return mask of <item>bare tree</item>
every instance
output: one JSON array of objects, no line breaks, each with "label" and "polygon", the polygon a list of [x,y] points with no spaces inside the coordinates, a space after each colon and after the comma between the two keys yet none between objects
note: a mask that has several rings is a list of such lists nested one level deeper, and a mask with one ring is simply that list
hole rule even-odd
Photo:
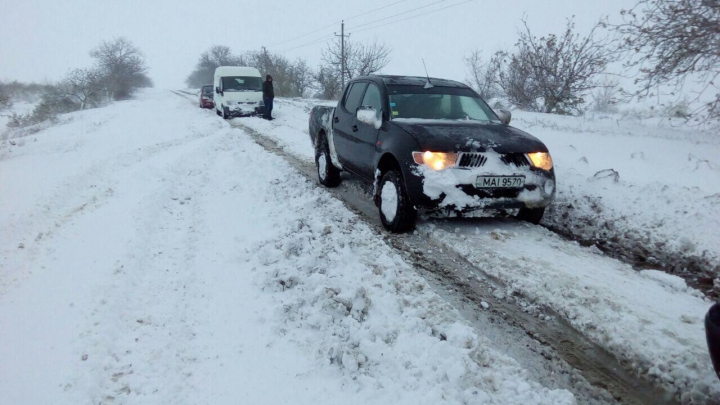
[{"label": "bare tree", "polygon": [[340,94],[342,91],[339,72],[331,67],[321,65],[313,75],[314,85],[316,92],[315,96],[321,99],[330,100],[334,100],[338,99]]},{"label": "bare tree", "polygon": [[147,68],[143,53],[128,40],[121,37],[103,43],[91,51],[90,55],[96,59],[97,65],[103,75],[105,87],[109,98],[114,100],[125,99],[131,96],[133,92],[139,88],[152,86],[152,82],[147,75]]},{"label": "bare tree", "polygon": [[77,101],[80,105],[80,109],[83,110],[89,106],[98,103],[103,89],[103,77],[101,72],[96,69],[74,69],[66,76],[58,86],[58,90],[63,94]]},{"label": "bare tree", "polygon": [[653,96],[653,91],[664,85],[672,86],[674,92],[682,89],[687,80],[693,80],[700,84],[701,88],[697,93],[696,102],[705,94],[710,93],[710,101],[705,101],[703,106],[688,114],[700,120],[720,120],[720,89],[717,80],[720,75],[720,0],[641,0],[632,9],[620,11],[625,22],[613,27],[623,38],[618,48],[630,59],[624,66],[639,69],[639,75],[634,82],[640,87],[629,94],[640,99]]},{"label": "bare tree", "polygon": [[292,73],[290,77],[291,94],[296,97],[303,97],[308,96],[308,92],[312,85],[313,79],[312,70],[308,65],[306,61],[298,58],[292,65]]},{"label": "bare tree", "polygon": [[489,100],[498,96],[499,92],[496,79],[497,75],[497,64],[487,63],[483,63],[480,50],[473,50],[471,54],[464,59],[469,76],[467,80],[469,85],[474,88],[483,99]]},{"label": "bare tree", "polygon": [[[375,42],[366,44],[362,44],[345,41],[345,71],[343,72],[347,80],[360,76],[370,75],[378,72],[384,68],[390,61],[390,57],[391,49],[385,45]],[[342,68],[342,45],[340,41],[336,41],[322,51],[322,59],[326,68],[332,68],[339,72]]]},{"label": "bare tree", "polygon": [[503,51],[499,51],[495,53],[490,62],[491,69],[496,72],[496,82],[501,91],[502,96],[510,103],[523,110],[530,111],[542,111],[542,95],[537,85],[532,76],[532,69],[529,65],[528,60],[517,55],[511,55]]},{"label": "bare tree", "polygon": [[498,67],[499,83],[510,101],[522,108],[534,106],[536,110],[548,113],[568,114],[580,111],[586,94],[599,86],[597,78],[603,72],[613,53],[609,46],[610,38],[597,36],[597,30],[605,25],[597,23],[584,38],[574,31],[575,26],[573,20],[569,19],[563,34],[559,36],[552,34],[538,38],[532,34],[527,21],[523,20],[524,29],[519,32],[517,51],[513,54],[497,53],[494,62]]},{"label": "bare tree", "polygon": [[245,52],[244,57],[248,65],[257,68],[263,75],[268,74],[272,76],[276,95],[283,97],[303,97],[312,83],[312,73],[305,60],[299,58],[294,61],[291,61],[282,55],[270,52],[264,48],[260,51]]},{"label": "bare tree", "polygon": [[215,69],[220,66],[244,66],[246,63],[243,57],[233,55],[229,47],[220,45],[216,45],[201,54],[195,68],[186,80],[186,84],[190,87],[199,87],[213,82]]},{"label": "bare tree", "polygon": [[0,111],[7,109],[12,106],[12,101],[11,103],[10,95],[2,84],[0,82]]}]

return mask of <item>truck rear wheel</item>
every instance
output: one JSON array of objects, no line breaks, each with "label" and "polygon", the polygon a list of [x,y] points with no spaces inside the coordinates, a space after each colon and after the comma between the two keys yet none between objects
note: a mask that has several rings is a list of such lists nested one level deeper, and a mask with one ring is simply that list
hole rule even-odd
[{"label": "truck rear wheel", "polygon": [[335,167],[332,163],[329,151],[329,148],[326,137],[322,136],[316,152],[316,162],[319,180],[322,185],[329,188],[337,187],[341,183],[340,170]]},{"label": "truck rear wheel", "polygon": [[396,168],[385,172],[379,184],[379,211],[382,224],[388,230],[394,233],[400,233],[408,231],[414,227],[417,215],[417,212],[408,198],[404,182],[400,173]]}]

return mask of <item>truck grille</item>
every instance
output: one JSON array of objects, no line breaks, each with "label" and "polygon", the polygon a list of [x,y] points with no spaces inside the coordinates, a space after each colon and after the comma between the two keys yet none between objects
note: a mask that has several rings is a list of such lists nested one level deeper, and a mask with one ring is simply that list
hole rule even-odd
[{"label": "truck grille", "polygon": [[513,165],[517,167],[522,167],[529,166],[529,163],[525,155],[521,153],[512,153],[508,154],[502,155],[501,160],[504,163],[508,165]]},{"label": "truck grille", "polygon": [[[465,152],[460,155],[458,163],[458,168],[475,168],[484,166],[487,161],[487,157],[483,153]],[[504,154],[500,155],[500,160],[505,164],[514,166],[519,168],[529,166],[529,163],[525,155],[521,153],[511,153],[509,154]]]},{"label": "truck grille", "polygon": [[460,157],[458,167],[472,168],[477,167],[481,167],[487,162],[487,157],[482,154],[478,153],[462,153]]}]

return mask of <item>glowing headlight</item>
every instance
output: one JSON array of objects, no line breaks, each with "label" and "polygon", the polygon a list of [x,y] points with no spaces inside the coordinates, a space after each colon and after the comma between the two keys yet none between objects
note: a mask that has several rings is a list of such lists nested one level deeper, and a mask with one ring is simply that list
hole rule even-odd
[{"label": "glowing headlight", "polygon": [[542,169],[548,171],[552,169],[553,165],[552,159],[550,154],[545,152],[538,152],[534,153],[528,153],[527,156],[531,162],[534,167]]},{"label": "glowing headlight", "polygon": [[413,152],[413,158],[416,164],[423,164],[434,170],[438,171],[454,167],[456,164],[458,153],[447,153],[426,151],[424,152]]}]

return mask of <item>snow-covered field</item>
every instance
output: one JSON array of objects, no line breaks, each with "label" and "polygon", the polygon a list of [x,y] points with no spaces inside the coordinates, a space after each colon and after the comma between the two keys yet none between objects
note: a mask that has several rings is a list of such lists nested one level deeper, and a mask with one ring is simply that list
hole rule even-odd
[{"label": "snow-covered field", "polygon": [[[720,400],[720,388],[708,359],[702,319],[711,302],[681,278],[652,269],[637,271],[629,265],[606,256],[596,248],[584,248],[542,228],[507,220],[479,220],[475,221],[431,221],[420,224],[419,231],[455,250],[489,274],[503,281],[508,288],[496,291],[497,298],[513,300],[516,292],[525,296],[518,303],[539,317],[543,317],[542,308],[551,308],[589,338],[607,349],[637,372],[676,392],[685,401]],[[683,160],[690,154],[709,161],[718,156],[718,144],[704,133],[685,132],[646,123],[629,123],[630,135],[623,129],[610,131],[620,125],[573,122],[576,118],[554,117],[546,119],[566,122],[574,131],[556,125],[544,124],[543,131],[535,130],[528,123],[536,115],[519,113],[516,125],[527,129],[548,143],[555,159],[559,186],[559,205],[573,197],[590,203],[576,206],[578,229],[593,232],[582,218],[613,219],[626,234],[652,235],[665,249],[688,254],[697,253],[700,248],[710,257],[717,257],[717,219],[713,211],[691,206],[696,202],[701,204],[708,194],[717,193],[720,186],[715,169],[710,167],[699,174]],[[257,119],[237,121],[275,140],[288,152],[311,163],[314,155],[307,132],[307,112],[313,101],[299,100],[278,100],[274,120],[270,122]],[[594,178],[594,173],[604,168],[613,168],[621,174],[620,180]],[[663,154],[673,154],[672,158],[663,159]]]},{"label": "snow-covered field", "polygon": [[[457,312],[432,291],[421,277],[342,203],[213,114],[169,92],[148,89],[135,100],[63,116],[59,124],[12,144],[4,140],[0,145],[0,389],[3,403],[56,404],[99,403],[157,404],[212,403],[398,403],[575,404],[569,391],[549,389],[533,381],[515,360],[493,349],[490,341],[466,324]],[[282,131],[301,136],[306,149],[309,141],[300,131],[278,129],[282,122],[252,121],[272,132]],[[289,103],[280,103],[277,114],[289,111]],[[157,105],[165,106],[164,114],[157,115]]]}]

